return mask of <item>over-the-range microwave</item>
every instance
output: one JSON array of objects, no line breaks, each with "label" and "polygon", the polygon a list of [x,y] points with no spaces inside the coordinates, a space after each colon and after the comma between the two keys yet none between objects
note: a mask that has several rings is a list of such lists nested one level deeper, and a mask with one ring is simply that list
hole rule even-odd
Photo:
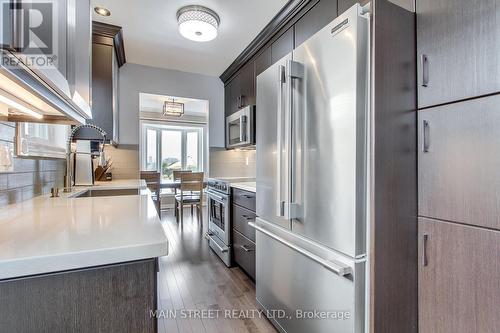
[{"label": "over-the-range microwave", "polygon": [[226,148],[252,148],[255,144],[255,105],[251,105],[243,108],[231,115],[226,117]]}]

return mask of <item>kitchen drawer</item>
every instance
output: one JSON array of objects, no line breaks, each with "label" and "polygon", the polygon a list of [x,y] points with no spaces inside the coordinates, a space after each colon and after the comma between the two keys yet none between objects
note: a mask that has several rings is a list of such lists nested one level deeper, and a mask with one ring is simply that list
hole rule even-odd
[{"label": "kitchen drawer", "polygon": [[233,229],[233,248],[234,260],[240,267],[244,269],[249,276],[253,279],[255,279],[255,243],[248,239],[237,231]]},{"label": "kitchen drawer", "polygon": [[232,197],[233,203],[250,210],[255,212],[256,208],[255,199],[255,193],[233,188],[233,193]]},{"label": "kitchen drawer", "polygon": [[500,102],[500,95],[488,97],[418,111],[419,123],[418,184],[419,208],[419,215],[428,217],[497,229],[500,229],[500,163],[500,113],[498,109]]},{"label": "kitchen drawer", "polygon": [[250,222],[255,222],[255,213],[251,211],[237,205],[232,205],[232,220],[233,228],[246,237],[254,242],[255,242],[255,229],[247,224]]}]

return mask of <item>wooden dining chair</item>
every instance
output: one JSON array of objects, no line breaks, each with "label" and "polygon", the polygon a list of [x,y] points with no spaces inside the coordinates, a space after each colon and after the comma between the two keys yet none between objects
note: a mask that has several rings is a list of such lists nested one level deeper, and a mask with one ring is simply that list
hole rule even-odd
[{"label": "wooden dining chair", "polygon": [[[174,170],[173,173],[173,180],[176,181],[180,181],[181,179],[181,175],[184,173],[190,173],[193,171],[191,170]],[[176,188],[174,188],[174,195],[177,195],[178,193],[178,189]],[[174,214],[177,217],[178,212],[176,208]],[[191,205],[191,210],[193,210],[193,205]]]},{"label": "wooden dining chair", "polygon": [[182,173],[180,177],[181,177],[180,189],[180,194],[175,196],[175,211],[179,210],[179,214],[175,214],[178,220],[180,214],[180,218],[181,226],[183,223],[183,209],[185,205],[191,205],[191,216],[193,213],[193,206],[196,206],[197,212],[198,221],[202,222],[202,217],[203,188],[204,172],[195,172],[189,173]]},{"label": "wooden dining chair", "polygon": [[158,213],[158,215],[161,219],[161,207],[160,184],[160,173],[155,171],[141,171],[140,174],[140,178],[145,180],[146,184],[150,191],[151,191],[153,200],[155,203],[156,208]]}]

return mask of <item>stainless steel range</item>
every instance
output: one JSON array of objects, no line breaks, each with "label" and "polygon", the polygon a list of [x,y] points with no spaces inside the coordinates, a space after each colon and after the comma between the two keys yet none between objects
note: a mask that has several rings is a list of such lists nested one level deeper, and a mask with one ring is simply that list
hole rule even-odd
[{"label": "stainless steel range", "polygon": [[209,241],[209,245],[229,268],[231,264],[230,234],[231,232],[230,219],[230,183],[226,181],[215,179],[208,179],[208,186],[207,194],[208,202],[208,212],[209,224],[207,233],[205,234],[205,238]]}]

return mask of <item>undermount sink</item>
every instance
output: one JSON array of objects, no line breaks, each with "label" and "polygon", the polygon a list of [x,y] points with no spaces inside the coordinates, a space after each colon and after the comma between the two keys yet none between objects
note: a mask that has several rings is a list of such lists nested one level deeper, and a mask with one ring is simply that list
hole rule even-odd
[{"label": "undermount sink", "polygon": [[92,197],[100,197],[115,196],[138,195],[141,191],[137,189],[90,189],[85,191],[84,191],[73,196],[72,195],[73,198]]}]

